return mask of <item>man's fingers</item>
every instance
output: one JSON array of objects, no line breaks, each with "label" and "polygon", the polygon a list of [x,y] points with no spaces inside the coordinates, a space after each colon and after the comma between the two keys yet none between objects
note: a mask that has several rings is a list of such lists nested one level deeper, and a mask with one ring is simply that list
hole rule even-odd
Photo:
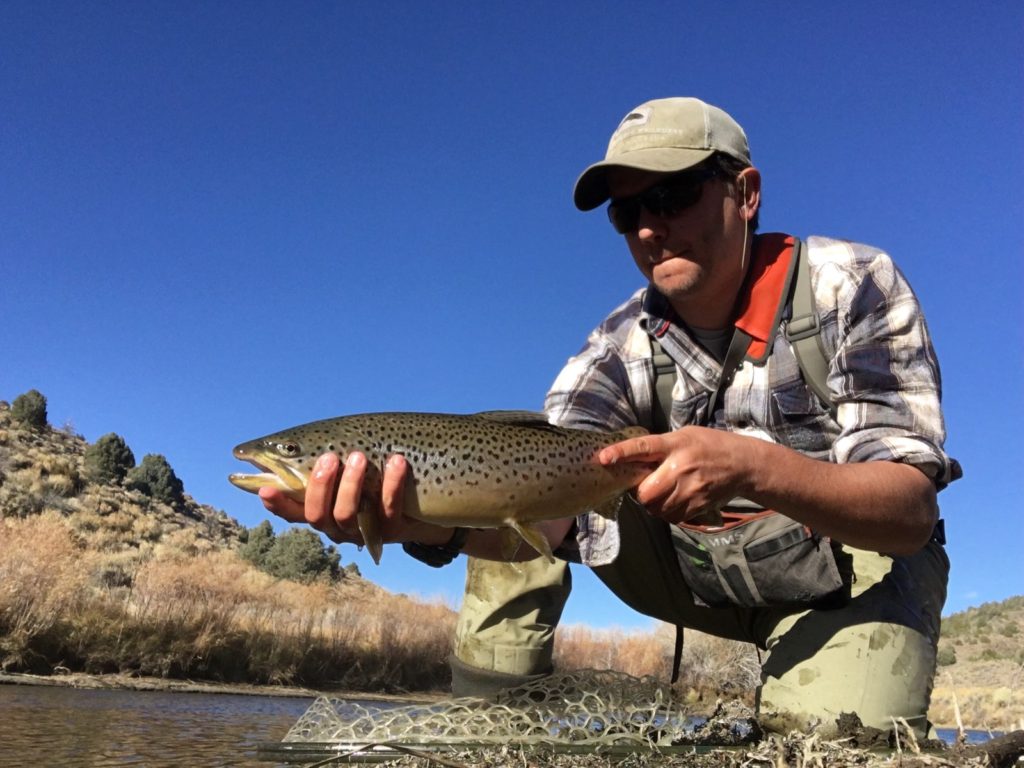
[{"label": "man's fingers", "polygon": [[258,492],[259,497],[267,510],[290,523],[302,523],[306,522],[305,514],[303,505],[287,496],[284,492],[276,488],[268,487],[261,487]]},{"label": "man's fingers", "polygon": [[602,465],[608,465],[623,461],[659,461],[665,457],[666,453],[663,436],[659,435],[647,435],[642,437],[632,438],[613,444],[602,449],[598,455],[598,459]]},{"label": "man's fingers", "polygon": [[333,508],[333,519],[339,527],[347,529],[355,527],[355,517],[358,512],[368,465],[365,456],[360,453],[352,453],[347,458],[338,486],[336,499]]},{"label": "man's fingers", "polygon": [[387,520],[394,520],[400,518],[402,514],[402,493],[408,468],[408,463],[402,455],[394,455],[388,459],[383,476],[381,496],[384,515]]},{"label": "man's fingers", "polygon": [[325,454],[319,457],[307,482],[304,507],[306,521],[315,528],[326,533],[325,526],[329,526],[331,511],[339,469],[339,458],[333,454]]}]

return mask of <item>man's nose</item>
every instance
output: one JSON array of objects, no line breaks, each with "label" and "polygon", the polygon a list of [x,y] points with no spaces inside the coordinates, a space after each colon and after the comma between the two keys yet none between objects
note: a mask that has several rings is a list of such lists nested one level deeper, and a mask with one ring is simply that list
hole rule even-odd
[{"label": "man's nose", "polygon": [[649,212],[646,208],[642,208],[638,219],[637,230],[637,236],[641,242],[646,242],[659,243],[664,239],[667,234],[667,229],[664,219]]}]

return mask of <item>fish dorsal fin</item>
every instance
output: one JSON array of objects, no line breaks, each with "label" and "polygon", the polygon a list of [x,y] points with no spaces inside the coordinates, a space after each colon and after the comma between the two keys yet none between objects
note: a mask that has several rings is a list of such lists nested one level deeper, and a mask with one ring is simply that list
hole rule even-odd
[{"label": "fish dorsal fin", "polygon": [[645,436],[650,434],[649,430],[641,426],[629,426],[612,433],[618,439],[623,440]]},{"label": "fish dorsal fin", "polygon": [[542,428],[551,428],[554,426],[549,423],[547,415],[543,413],[524,410],[493,410],[473,414],[475,417],[502,423],[525,427]]}]

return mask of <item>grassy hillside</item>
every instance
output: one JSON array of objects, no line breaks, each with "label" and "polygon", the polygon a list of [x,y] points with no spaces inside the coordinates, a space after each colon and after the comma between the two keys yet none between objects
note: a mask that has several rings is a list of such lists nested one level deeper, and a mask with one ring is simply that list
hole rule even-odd
[{"label": "grassy hillside", "polygon": [[110,673],[269,684],[279,683],[364,690],[429,689],[445,686],[448,673],[446,659],[455,616],[447,606],[421,603],[383,591],[349,567],[317,579],[289,580],[263,571],[239,555],[250,532],[224,513],[184,495],[170,504],[123,481],[94,481],[85,460],[88,443],[69,429],[55,429],[46,424],[31,427],[15,418],[7,402],[0,402],[0,609],[0,670],[48,674],[61,671]]},{"label": "grassy hillside", "polygon": [[224,513],[186,496],[178,509],[154,500],[137,490],[131,490],[119,484],[88,482],[82,463],[87,441],[69,430],[28,429],[13,419],[8,405],[0,401],[0,517],[25,517],[45,511],[55,512],[66,519],[88,547],[105,553],[105,559],[112,570],[129,570],[161,546],[214,549],[238,546],[245,529]]}]

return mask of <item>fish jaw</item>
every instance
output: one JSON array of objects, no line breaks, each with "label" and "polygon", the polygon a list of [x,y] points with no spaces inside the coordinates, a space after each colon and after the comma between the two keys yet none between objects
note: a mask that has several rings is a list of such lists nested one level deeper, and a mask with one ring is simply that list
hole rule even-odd
[{"label": "fish jaw", "polygon": [[241,489],[253,493],[258,493],[260,489],[266,487],[278,489],[298,501],[304,501],[304,488],[301,493],[294,490],[282,480],[280,476],[269,472],[255,474],[239,473],[231,473],[228,478],[231,483]]},{"label": "fish jaw", "polygon": [[308,480],[308,473],[274,453],[272,448],[263,441],[251,441],[236,446],[233,451],[234,456],[240,460],[249,462],[263,471],[257,474],[233,473],[228,478],[230,482],[241,489],[257,494],[260,488],[269,487],[279,489],[298,502],[304,501],[305,491]]}]

